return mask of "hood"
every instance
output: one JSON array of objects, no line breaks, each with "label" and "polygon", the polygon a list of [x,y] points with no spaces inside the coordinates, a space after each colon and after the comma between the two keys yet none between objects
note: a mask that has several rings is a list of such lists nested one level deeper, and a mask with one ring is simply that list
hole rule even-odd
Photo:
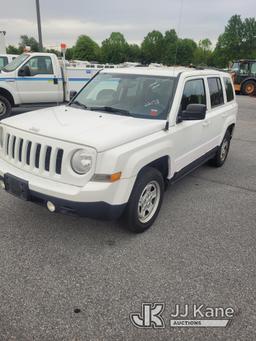
[{"label": "hood", "polygon": [[159,120],[143,119],[112,114],[85,110],[67,106],[60,106],[30,112],[5,119],[2,123],[9,126],[36,134],[79,144],[90,146],[101,152],[160,131],[165,128],[165,121]]}]

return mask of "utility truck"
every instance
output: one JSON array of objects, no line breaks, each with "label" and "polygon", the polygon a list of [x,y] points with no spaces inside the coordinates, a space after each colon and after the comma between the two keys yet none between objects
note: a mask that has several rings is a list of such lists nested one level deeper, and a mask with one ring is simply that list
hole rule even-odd
[{"label": "utility truck", "polygon": [[23,53],[9,64],[4,66],[0,73],[0,120],[11,115],[12,107],[33,104],[46,104],[61,103],[70,100],[70,95],[80,90],[86,82],[102,68],[105,67],[101,65],[89,65],[85,67],[67,67],[65,62],[60,61],[55,54],[45,53]]},{"label": "utility truck", "polygon": [[[51,212],[71,213],[94,217],[115,218],[121,217],[130,229],[135,232],[143,232],[153,224],[159,212],[167,185],[174,182],[207,161],[217,167],[222,166],[226,160],[236,121],[237,107],[231,76],[227,73],[211,70],[154,67],[150,68],[104,69],[91,79],[75,97],[66,105],[34,111],[2,120],[0,127],[0,187],[19,198],[41,204]],[[61,74],[56,74],[57,83],[47,75],[51,87],[63,86]],[[61,92],[55,96],[60,100],[64,98]],[[28,82],[28,86],[33,87],[33,82]],[[186,201],[183,206],[186,215]],[[26,100],[25,90],[22,94]],[[24,67],[19,70],[27,71]],[[48,99],[47,91],[44,95]]]}]

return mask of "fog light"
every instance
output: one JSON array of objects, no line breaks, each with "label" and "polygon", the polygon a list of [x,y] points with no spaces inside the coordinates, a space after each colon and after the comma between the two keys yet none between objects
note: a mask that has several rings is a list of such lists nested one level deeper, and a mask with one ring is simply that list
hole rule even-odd
[{"label": "fog light", "polygon": [[1,189],[5,189],[5,184],[3,180],[0,180],[0,187]]},{"label": "fog light", "polygon": [[54,204],[52,202],[48,201],[47,200],[47,204],[46,204],[49,211],[51,212],[55,212],[56,208]]}]

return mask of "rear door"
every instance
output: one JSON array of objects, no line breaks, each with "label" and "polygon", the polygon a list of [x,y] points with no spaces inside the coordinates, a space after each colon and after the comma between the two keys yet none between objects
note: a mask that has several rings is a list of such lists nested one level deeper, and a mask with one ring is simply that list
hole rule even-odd
[{"label": "rear door", "polygon": [[207,141],[206,148],[208,151],[213,149],[218,146],[221,135],[222,134],[223,122],[225,118],[225,107],[224,98],[223,85],[221,77],[217,76],[211,76],[207,78],[207,87],[206,87],[208,94],[208,100],[210,104],[206,116],[206,125],[204,133]]},{"label": "rear door", "polygon": [[[57,67],[50,56],[42,55],[40,56],[33,56],[24,64],[17,70],[17,89],[19,93],[20,97],[21,103],[46,103],[61,102],[63,98],[63,90],[62,79],[58,78],[58,72]],[[21,70],[29,70],[29,75],[24,76],[24,71]]]}]

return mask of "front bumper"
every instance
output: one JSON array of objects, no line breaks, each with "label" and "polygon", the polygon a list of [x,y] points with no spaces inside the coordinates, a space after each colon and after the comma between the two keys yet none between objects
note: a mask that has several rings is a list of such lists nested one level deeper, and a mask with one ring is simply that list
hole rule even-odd
[{"label": "front bumper", "polygon": [[120,217],[127,203],[136,178],[122,179],[113,183],[101,182],[88,182],[85,186],[80,187],[53,181],[24,171],[0,159],[0,177],[3,181],[5,173],[11,174],[18,178],[28,182],[29,196],[29,200],[33,202],[38,203],[45,206],[48,201],[52,202],[55,206],[57,212],[68,213],[72,213],[93,218],[112,219],[116,219]]},{"label": "front bumper", "polygon": [[[47,207],[47,202],[51,202],[55,207],[55,212],[70,214],[75,214],[92,218],[113,220],[119,218],[122,214],[126,205],[127,204],[113,205],[109,204],[105,202],[91,202],[87,203],[81,202],[77,202],[66,200],[29,190],[29,201],[39,204],[43,206]],[[0,176],[0,180],[4,182],[4,178]]]}]

